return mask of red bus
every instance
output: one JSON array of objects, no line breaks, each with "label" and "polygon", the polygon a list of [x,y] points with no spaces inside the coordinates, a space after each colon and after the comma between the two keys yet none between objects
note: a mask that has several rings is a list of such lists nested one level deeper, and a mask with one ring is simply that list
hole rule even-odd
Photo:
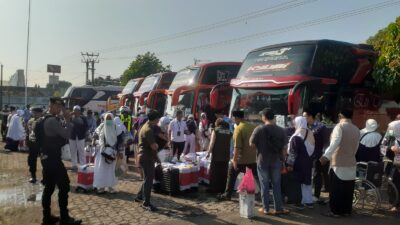
[{"label": "red bus", "polygon": [[133,95],[133,93],[137,91],[141,85],[144,79],[145,78],[138,78],[134,79],[131,79],[126,85],[120,94],[118,94],[119,104],[119,106],[126,106],[130,108],[133,112],[133,110],[135,103]]},{"label": "red bus", "polygon": [[371,76],[372,69],[377,56],[370,45],[354,44],[329,40],[317,40],[286,43],[268,46],[251,51],[245,59],[236,79],[232,80],[230,84],[234,90],[231,105],[231,110],[240,109],[244,110],[248,119],[255,122],[260,122],[258,113],[264,108],[269,107],[275,110],[277,114],[277,123],[282,126],[286,126],[288,121],[288,115],[301,115],[303,109],[312,106],[317,108],[333,121],[337,120],[338,111],[342,108],[354,108],[354,123],[361,128],[365,126],[365,121],[369,118],[375,118],[381,125],[379,130],[385,130],[387,124],[399,110],[399,105],[389,98],[374,90],[374,82]]},{"label": "red bus", "polygon": [[[174,116],[177,109],[183,110],[186,115],[193,114],[196,120],[199,118],[201,112],[205,112],[211,121],[215,118],[213,111],[220,110],[226,113],[229,113],[229,106],[232,92],[229,86],[229,81],[236,77],[241,65],[241,62],[213,62],[189,66],[179,71],[176,75],[168,90],[161,94],[167,97],[166,111],[169,115]],[[217,103],[213,105],[210,104],[210,95],[218,97]]]},{"label": "red bus", "polygon": [[137,114],[141,108],[143,112],[150,108],[158,110],[160,113],[164,113],[166,100],[165,98],[163,99],[160,98],[156,101],[151,101],[147,98],[150,92],[160,90],[165,90],[169,88],[176,74],[175,72],[161,72],[163,73],[158,73],[147,76],[144,80],[140,87],[133,95],[135,99],[135,104],[133,110],[134,114]]}]

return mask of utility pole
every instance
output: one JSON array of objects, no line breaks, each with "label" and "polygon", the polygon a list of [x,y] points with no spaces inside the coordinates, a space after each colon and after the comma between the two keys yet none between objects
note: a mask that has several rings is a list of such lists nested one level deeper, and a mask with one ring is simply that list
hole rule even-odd
[{"label": "utility pole", "polygon": [[3,108],[3,65],[4,64],[0,63],[1,64],[0,75],[0,110],[4,109]]},{"label": "utility pole", "polygon": [[[83,56],[82,63],[86,63],[86,83],[88,86],[89,82],[89,70],[93,71],[92,72],[92,83],[93,87],[95,85],[94,80],[95,63],[99,63],[98,56],[99,58],[99,53],[90,53],[86,52],[86,53],[81,52],[82,58]],[[91,69],[90,67],[91,64]]]}]

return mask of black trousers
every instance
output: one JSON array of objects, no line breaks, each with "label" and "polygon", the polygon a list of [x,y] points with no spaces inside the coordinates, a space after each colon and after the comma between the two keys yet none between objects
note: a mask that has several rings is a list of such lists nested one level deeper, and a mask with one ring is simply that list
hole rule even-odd
[{"label": "black trousers", "polygon": [[139,191],[137,194],[137,198],[139,198],[143,199],[144,203],[142,204],[146,205],[150,204],[151,190],[152,190],[154,175],[155,177],[155,161],[146,157],[144,157],[140,155],[139,158],[139,163],[143,171],[143,182]]},{"label": "black trousers", "polygon": [[281,180],[282,199],[286,199],[284,198],[286,195],[287,199],[287,204],[300,204],[302,200],[302,196],[301,185],[298,180],[297,181],[295,175],[292,171],[282,175]]},{"label": "black trousers", "polygon": [[174,155],[177,153],[177,156],[178,160],[179,160],[182,153],[184,149],[185,143],[186,142],[174,142],[172,141],[173,156]]},{"label": "black trousers", "polygon": [[255,180],[258,186],[259,186],[259,182],[257,170],[257,165],[256,163],[252,164],[241,164],[237,165],[237,170],[234,169],[232,163],[229,164],[228,172],[228,176],[225,191],[225,195],[226,193],[227,197],[231,197],[233,193],[237,177],[239,174],[240,173],[245,173],[247,167],[251,169]]},{"label": "black trousers", "polygon": [[3,127],[3,123],[4,123],[3,121],[1,127],[1,131],[2,141],[5,142],[6,142],[7,128],[5,124]]},{"label": "black trousers", "polygon": [[215,193],[219,193],[224,192],[227,180],[229,162],[227,161],[213,161],[212,159],[210,167],[210,178],[209,176],[210,182],[209,187],[211,192]]},{"label": "black trousers", "polygon": [[351,214],[352,210],[353,194],[354,194],[355,180],[340,180],[331,168],[329,175],[330,175],[330,196],[329,203],[331,212],[338,215]]},{"label": "black trousers", "polygon": [[36,144],[30,141],[27,142],[29,150],[28,157],[28,164],[30,173],[32,178],[36,178],[37,160],[37,159],[39,155],[40,147]]},{"label": "black trousers", "polygon": [[59,190],[58,199],[61,219],[66,219],[69,217],[68,210],[68,193],[70,189],[70,181],[65,167],[61,160],[62,159],[54,159],[49,157],[49,158],[42,160],[43,170],[43,177],[44,189],[42,199],[43,217],[45,221],[51,214],[51,197],[55,189],[56,184]]},{"label": "black trousers", "polygon": [[325,190],[329,192],[329,167],[329,163],[322,166],[319,160],[315,160],[314,164],[315,168],[313,177],[314,189],[314,195],[316,198],[320,198],[321,191],[323,184],[325,188]]}]

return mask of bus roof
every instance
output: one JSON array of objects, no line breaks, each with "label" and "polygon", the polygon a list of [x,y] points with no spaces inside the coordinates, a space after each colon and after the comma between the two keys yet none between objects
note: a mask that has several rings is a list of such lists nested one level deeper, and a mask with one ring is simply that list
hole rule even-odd
[{"label": "bus roof", "polygon": [[266,49],[283,47],[287,46],[302,45],[312,44],[329,43],[334,43],[339,45],[343,45],[353,47],[361,48],[361,49],[373,51],[373,47],[371,45],[363,44],[356,44],[340,41],[325,39],[322,39],[318,40],[309,40],[290,42],[282,43],[270,45],[255,49],[251,51],[250,52],[250,53],[258,51],[261,51]]},{"label": "bus roof", "polygon": [[241,62],[233,61],[225,61],[221,62],[212,62],[202,63],[194,65],[191,65],[184,68],[198,68],[211,66],[226,65],[239,65],[243,64]]}]

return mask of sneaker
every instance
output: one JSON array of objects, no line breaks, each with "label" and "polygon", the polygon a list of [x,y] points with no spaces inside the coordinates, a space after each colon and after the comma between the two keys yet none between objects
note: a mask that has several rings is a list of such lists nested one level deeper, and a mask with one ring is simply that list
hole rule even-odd
[{"label": "sneaker", "polygon": [[35,184],[37,181],[37,179],[35,178],[30,178],[29,181],[29,183]]},{"label": "sneaker", "polygon": [[149,205],[142,204],[141,207],[146,210],[152,212],[159,210],[154,206],[151,204],[147,204]]},{"label": "sneaker", "polygon": [[42,224],[43,225],[53,225],[58,223],[60,219],[61,218],[51,215],[49,218],[45,219],[43,219]]},{"label": "sneaker", "polygon": [[66,218],[68,219],[61,219],[59,224],[62,225],[80,225],[82,222],[82,220],[78,220],[71,217]]},{"label": "sneaker", "polygon": [[294,208],[301,210],[304,210],[305,208],[304,204],[296,204],[295,203]]},{"label": "sneaker", "polygon": [[314,208],[314,204],[312,203],[306,203],[305,206],[309,209],[313,209]]},{"label": "sneaker", "polygon": [[222,195],[218,195],[217,198],[219,201],[231,201],[231,197],[226,194],[220,194]]}]

